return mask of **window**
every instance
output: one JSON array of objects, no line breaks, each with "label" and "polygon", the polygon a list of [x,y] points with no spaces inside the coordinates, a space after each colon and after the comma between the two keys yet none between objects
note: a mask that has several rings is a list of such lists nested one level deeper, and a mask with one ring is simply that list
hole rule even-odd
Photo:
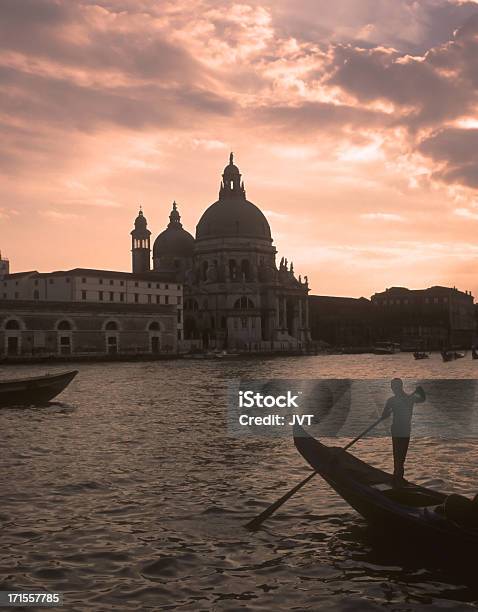
[{"label": "window", "polygon": [[241,317],[241,322],[242,328],[247,328],[247,317]]},{"label": "window", "polygon": [[103,280],[101,277],[99,280],[99,284],[103,284]]},{"label": "window", "polygon": [[109,299],[110,301],[114,301],[114,292],[110,292],[109,295]]},{"label": "window", "polygon": [[158,289],[162,288],[161,287],[160,283],[156,283],[156,288]]},{"label": "window", "polygon": [[170,287],[169,286],[168,284],[165,284],[165,288],[166,290]]},{"label": "window", "polygon": [[181,314],[182,311],[178,309],[177,312],[177,323],[179,323],[180,324],[182,319]]},{"label": "window", "polygon": [[139,283],[137,282],[136,281],[134,286],[137,287],[139,286]]},{"label": "window", "polygon": [[180,290],[181,289],[181,285],[177,285],[177,290]]},{"label": "window", "polygon": [[182,298],[181,296],[177,296],[177,303],[179,306],[182,302]]},{"label": "window", "polygon": [[81,282],[84,284],[85,282],[86,284],[86,278],[83,277]]},{"label": "window", "polygon": [[105,330],[110,331],[117,331],[118,329],[118,325],[116,321],[108,321],[105,326]]},{"label": "window", "polygon": [[165,297],[165,302],[163,303],[168,304],[169,304],[169,296],[167,295],[163,296]]},{"label": "window", "polygon": [[152,297],[151,294],[148,294],[148,302],[150,305],[152,301]]},{"label": "window", "polygon": [[152,331],[160,331],[160,324],[156,321],[154,321],[149,324],[149,330]]},{"label": "window", "polygon": [[148,283],[147,287],[148,285],[148,288],[151,288],[151,283]]},{"label": "window", "polygon": [[20,324],[17,320],[12,319],[8,321],[7,321],[5,325],[5,329],[10,330],[19,330],[21,329]]},{"label": "window", "polygon": [[125,295],[122,291],[120,294],[120,301],[123,302],[124,302],[124,299]]},{"label": "window", "polygon": [[60,330],[71,330],[72,328],[71,324],[70,322],[66,320],[61,320],[57,325],[57,329]]},{"label": "window", "polygon": [[109,284],[112,285],[114,284],[114,280],[112,279],[110,279]]},{"label": "window", "polygon": [[235,301],[234,308],[239,309],[249,309],[254,308],[254,303],[248,297],[244,296]]},{"label": "window", "polygon": [[20,298],[19,297],[19,293],[17,292],[15,292],[14,297],[16,299]]},{"label": "window", "polygon": [[160,295],[157,295],[156,298],[156,303],[159,304],[160,304]]},{"label": "window", "polygon": [[103,291],[99,291],[99,296],[98,296],[100,301],[103,301]]},{"label": "window", "polygon": [[82,300],[86,300],[87,298],[87,292],[84,290],[82,290],[81,295]]},{"label": "window", "polygon": [[137,293],[134,294],[134,299],[135,303],[138,303],[139,301],[139,294]]}]

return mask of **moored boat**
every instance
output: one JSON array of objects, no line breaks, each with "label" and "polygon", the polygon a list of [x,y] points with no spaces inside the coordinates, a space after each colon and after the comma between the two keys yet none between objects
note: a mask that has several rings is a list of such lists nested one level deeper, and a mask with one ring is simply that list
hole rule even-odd
[{"label": "moored boat", "polygon": [[422,351],[415,351],[413,354],[415,360],[418,360],[427,359],[431,356],[427,353]]},{"label": "moored boat", "polygon": [[392,475],[362,461],[351,454],[338,448],[328,447],[309,435],[300,426],[294,429],[294,442],[299,452],[312,467],[347,503],[366,519],[373,528],[390,535],[404,535],[409,543],[417,539],[426,541],[430,551],[463,553],[465,549],[475,551],[478,544],[478,526],[462,523],[460,517],[450,516],[454,508],[454,504],[450,503],[448,512],[447,500],[451,498],[458,498],[466,504],[474,505],[471,501],[459,496],[448,496],[443,493],[411,483],[405,482],[403,486],[394,486]]},{"label": "moored boat", "polygon": [[394,343],[389,341],[385,341],[381,342],[377,342],[374,346],[372,350],[373,354],[380,355],[391,355],[400,352],[400,346],[398,343]]},{"label": "moored boat", "polygon": [[447,350],[442,350],[441,353],[442,358],[444,362],[447,362],[459,359],[465,357],[465,354],[457,351]]},{"label": "moored boat", "polygon": [[41,405],[46,403],[61,393],[79,372],[76,370],[56,374],[48,374],[43,376],[5,380],[0,380],[0,407],[37,405]]}]

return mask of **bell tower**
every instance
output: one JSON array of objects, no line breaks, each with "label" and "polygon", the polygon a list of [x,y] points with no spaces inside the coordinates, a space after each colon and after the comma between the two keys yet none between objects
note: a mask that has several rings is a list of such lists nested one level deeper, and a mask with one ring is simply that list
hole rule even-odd
[{"label": "bell tower", "polygon": [[150,237],[151,233],[147,228],[147,221],[143,214],[142,208],[140,207],[137,218],[135,219],[134,228],[131,232],[132,240],[132,273],[142,273],[150,271]]}]

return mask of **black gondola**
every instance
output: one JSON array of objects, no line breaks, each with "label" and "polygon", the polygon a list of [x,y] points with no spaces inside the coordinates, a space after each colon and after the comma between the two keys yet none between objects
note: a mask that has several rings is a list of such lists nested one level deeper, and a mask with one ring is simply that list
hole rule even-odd
[{"label": "black gondola", "polygon": [[78,373],[76,370],[61,373],[21,379],[0,380],[0,407],[17,406],[42,405],[48,402],[62,392]]},{"label": "black gondola", "polygon": [[[337,448],[328,447],[309,435],[301,427],[296,427],[294,433],[294,442],[299,452],[320,476],[375,529],[393,536],[401,535],[411,542],[417,539],[427,541],[430,550],[462,553],[472,547],[475,551],[478,544],[478,527],[466,525],[456,520],[452,520],[447,512],[446,494],[408,482],[399,487],[394,486],[391,474],[371,466],[352,455]],[[471,500],[459,497],[471,504]]]}]

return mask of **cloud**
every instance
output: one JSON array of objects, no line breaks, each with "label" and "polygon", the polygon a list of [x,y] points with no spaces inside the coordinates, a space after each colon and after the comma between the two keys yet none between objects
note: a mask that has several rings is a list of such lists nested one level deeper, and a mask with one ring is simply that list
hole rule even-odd
[{"label": "cloud", "polygon": [[433,173],[434,177],[447,183],[459,184],[478,189],[478,129],[445,128],[434,133],[419,144],[419,151],[440,165]]},{"label": "cloud", "polygon": [[401,222],[405,221],[404,217],[401,215],[393,213],[377,212],[372,212],[368,213],[364,213],[359,216],[364,219],[374,221],[397,222]]}]

